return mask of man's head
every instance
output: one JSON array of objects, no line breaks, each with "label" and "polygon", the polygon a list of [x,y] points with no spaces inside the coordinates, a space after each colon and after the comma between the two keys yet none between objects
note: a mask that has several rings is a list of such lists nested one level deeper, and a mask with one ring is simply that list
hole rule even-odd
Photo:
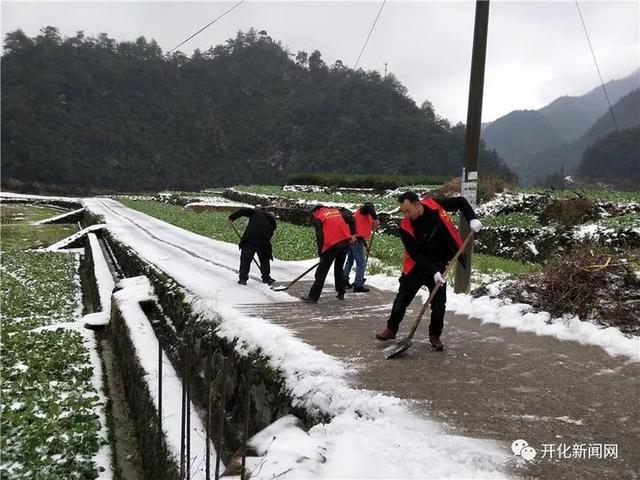
[{"label": "man's head", "polygon": [[400,204],[400,209],[405,217],[409,218],[410,220],[414,220],[424,213],[424,208],[420,201],[419,196],[414,191],[410,191],[404,193],[397,198]]},{"label": "man's head", "polygon": [[375,210],[375,206],[370,202],[366,202],[360,207],[359,212],[363,215],[370,215],[374,220],[377,219],[377,215]]},{"label": "man's head", "polygon": [[311,213],[314,218],[317,218],[318,215],[320,210],[325,207],[321,204],[317,204],[313,206],[311,210]]}]

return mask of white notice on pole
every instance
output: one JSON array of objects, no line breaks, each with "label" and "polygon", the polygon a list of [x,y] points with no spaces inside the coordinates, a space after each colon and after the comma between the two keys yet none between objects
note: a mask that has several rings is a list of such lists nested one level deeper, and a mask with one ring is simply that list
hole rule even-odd
[{"label": "white notice on pole", "polygon": [[463,172],[461,186],[461,194],[469,203],[474,210],[476,208],[477,196],[477,172],[470,172],[466,173],[463,168]]}]

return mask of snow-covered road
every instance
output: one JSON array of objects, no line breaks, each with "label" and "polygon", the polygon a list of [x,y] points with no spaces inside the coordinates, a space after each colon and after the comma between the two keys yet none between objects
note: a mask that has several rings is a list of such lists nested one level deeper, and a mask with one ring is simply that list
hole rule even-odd
[{"label": "snow-covered road", "polygon": [[[304,435],[297,435],[294,427],[285,427],[278,431],[278,440],[274,441],[261,465],[258,478],[270,478],[274,475],[293,478],[500,478],[508,475],[508,465],[514,459],[507,443],[465,437],[448,433],[442,424],[413,413],[407,401],[377,392],[352,387],[347,379],[351,365],[305,343],[290,329],[245,312],[246,304],[261,304],[298,301],[285,292],[275,292],[257,281],[246,287],[236,285],[239,254],[237,246],[199,236],[125,207],[110,199],[90,199],[83,202],[92,212],[101,215],[114,236],[141,256],[173,278],[189,292],[188,299],[197,313],[223,318],[217,335],[239,339],[237,348],[242,352],[259,348],[271,361],[271,366],[282,371],[295,403],[314,411],[329,413],[334,417],[328,424],[317,425]],[[275,261],[272,275],[278,279],[293,278],[314,262],[289,262]]]},{"label": "snow-covered road", "polygon": [[[115,237],[182,285],[195,312],[207,317],[222,319],[217,335],[238,340],[237,347],[241,353],[259,348],[283,374],[295,403],[312,411],[332,414],[332,421],[303,434],[286,420],[273,427],[278,440],[263,436],[270,448],[260,468],[259,477],[374,478],[470,478],[549,474],[581,478],[590,471],[605,475],[625,475],[640,466],[635,446],[640,440],[639,412],[635,400],[639,393],[638,339],[626,338],[617,331],[574,320],[548,322],[548,316],[486,298],[472,300],[467,296],[449,294],[448,309],[462,315],[448,314],[446,327],[451,339],[448,353],[430,357],[418,343],[410,358],[395,363],[383,361],[372,337],[373,330],[382,327],[398,281],[381,276],[371,277],[368,282],[380,290],[365,301],[349,295],[345,303],[335,301],[326,293],[317,307],[295,303],[309,285],[302,284],[288,292],[274,292],[253,275],[247,287],[237,285],[238,246],[212,240],[168,224],[107,199],[89,199],[84,204],[103,219]],[[606,462],[591,459],[573,464],[541,459],[543,443],[561,445],[565,442],[590,444],[618,444],[620,458]],[[271,275],[279,280],[293,279],[315,261],[287,262],[275,260]],[[511,453],[510,445],[518,431],[540,450],[531,464]],[[464,437],[451,432],[460,432],[481,438]]]}]

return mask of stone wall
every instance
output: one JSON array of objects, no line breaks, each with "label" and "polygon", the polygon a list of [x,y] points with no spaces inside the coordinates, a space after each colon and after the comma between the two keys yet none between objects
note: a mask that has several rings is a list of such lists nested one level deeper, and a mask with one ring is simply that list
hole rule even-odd
[{"label": "stone wall", "polygon": [[[226,360],[224,438],[222,446],[215,446],[226,462],[241,445],[244,422],[244,401],[246,390],[248,368],[252,368],[252,379],[249,392],[250,406],[249,436],[253,435],[284,415],[291,413],[297,416],[309,427],[319,422],[328,420],[327,416],[316,416],[298,407],[294,407],[282,373],[270,367],[268,359],[257,351],[246,357],[238,353],[231,342],[216,336],[215,329],[220,321],[218,317],[203,318],[194,314],[185,298],[185,291],[179,284],[159,270],[146,262],[130,249],[105,232],[101,238],[110,245],[115,258],[126,277],[144,275],[148,277],[159,300],[159,305],[145,303],[143,308],[175,369],[180,375],[184,371],[185,339],[186,329],[190,327],[194,341],[191,350],[192,365],[191,378],[191,398],[199,412],[205,412],[207,393],[207,382],[205,376],[205,362],[210,351],[224,356]],[[148,393],[123,322],[115,308],[112,314],[112,339],[122,370],[128,372],[126,389],[131,409],[137,419],[138,436],[144,459],[145,467],[152,472],[158,467],[157,452],[157,414]],[[98,223],[101,219],[87,212],[84,219],[85,224]],[[216,432],[218,415],[214,410],[212,431]],[[162,463],[163,468],[175,468],[168,465],[171,460],[165,459]],[[215,379],[219,372],[214,371],[211,377]]]}]

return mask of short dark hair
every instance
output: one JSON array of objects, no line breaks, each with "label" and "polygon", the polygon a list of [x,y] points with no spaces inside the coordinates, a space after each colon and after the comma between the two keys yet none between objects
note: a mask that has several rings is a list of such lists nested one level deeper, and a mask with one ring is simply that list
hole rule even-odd
[{"label": "short dark hair", "polygon": [[377,215],[375,210],[375,206],[370,202],[366,202],[360,207],[359,212],[363,215],[369,215],[375,220],[377,219]]},{"label": "short dark hair", "polygon": [[403,203],[405,200],[409,200],[412,203],[418,203],[419,201],[419,197],[417,193],[413,191],[409,191],[400,195],[398,198],[399,203]]}]

